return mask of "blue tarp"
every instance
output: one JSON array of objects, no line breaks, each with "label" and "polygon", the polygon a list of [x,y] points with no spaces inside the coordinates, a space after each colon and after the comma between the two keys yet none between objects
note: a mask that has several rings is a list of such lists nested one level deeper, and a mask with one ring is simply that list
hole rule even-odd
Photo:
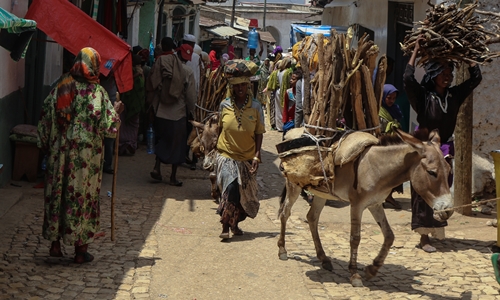
[{"label": "blue tarp", "polygon": [[296,43],[302,39],[303,37],[311,35],[317,33],[321,33],[328,38],[330,35],[330,30],[333,28],[337,30],[337,32],[343,33],[347,33],[347,27],[336,26],[324,25],[319,25],[297,24],[291,24],[290,39],[290,43],[291,47]]}]

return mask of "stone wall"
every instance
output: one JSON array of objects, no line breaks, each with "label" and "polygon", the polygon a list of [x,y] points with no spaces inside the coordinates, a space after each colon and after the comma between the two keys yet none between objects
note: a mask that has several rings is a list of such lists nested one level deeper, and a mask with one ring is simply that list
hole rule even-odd
[{"label": "stone wall", "polygon": [[[499,91],[500,85],[499,81],[500,73],[500,59],[496,59],[487,66],[482,66],[483,80],[478,88],[474,91],[474,98],[473,107],[474,111],[473,120],[473,151],[491,161],[490,151],[500,149],[500,98]],[[500,12],[500,5],[497,0],[481,0],[481,10],[496,12]],[[488,46],[491,51],[500,51],[500,44]]]}]

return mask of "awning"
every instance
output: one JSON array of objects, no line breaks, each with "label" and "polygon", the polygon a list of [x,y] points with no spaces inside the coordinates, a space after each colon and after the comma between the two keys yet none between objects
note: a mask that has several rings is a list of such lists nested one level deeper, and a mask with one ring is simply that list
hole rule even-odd
[{"label": "awning", "polygon": [[227,26],[218,26],[220,27],[208,28],[206,30],[212,33],[222,37],[229,36],[233,36],[243,33],[231,27]]},{"label": "awning", "polygon": [[302,37],[307,36],[318,33],[322,33],[324,36],[329,37],[331,29],[336,29],[337,32],[342,33],[346,33],[348,28],[340,26],[320,25],[295,24],[294,24],[292,23],[291,25],[290,44],[293,45],[301,39],[297,39],[297,35]]},{"label": "awning", "polygon": [[225,23],[226,22],[217,20],[202,16],[200,16],[199,26],[204,27],[212,27],[220,25],[225,25]]},{"label": "awning", "polygon": [[276,43],[276,41],[270,32],[264,31],[258,31],[260,39],[265,42],[272,43]]},{"label": "awning", "polygon": [[117,87],[120,93],[130,91],[133,87],[132,62],[130,50],[130,46],[110,31],[90,17],[77,7],[70,2],[65,0],[34,0],[25,17],[36,21],[40,29],[69,51],[75,55],[84,47],[91,47],[97,50],[101,57],[101,65],[100,70],[102,74],[106,76],[113,70]]},{"label": "awning", "polygon": [[37,23],[35,21],[19,18],[0,7],[0,45],[11,52],[10,56],[14,61],[18,61],[22,58],[24,58],[31,38],[35,31]]}]

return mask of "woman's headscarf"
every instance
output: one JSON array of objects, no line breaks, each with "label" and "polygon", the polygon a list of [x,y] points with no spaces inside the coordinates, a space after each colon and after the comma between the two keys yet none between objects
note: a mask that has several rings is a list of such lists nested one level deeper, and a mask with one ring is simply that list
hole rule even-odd
[{"label": "woman's headscarf", "polygon": [[403,115],[398,105],[397,104],[393,104],[393,105],[389,107],[386,103],[386,100],[387,96],[395,92],[399,93],[398,89],[392,85],[390,84],[385,84],[384,87],[382,105],[389,113],[392,117],[394,119],[400,121],[403,117]]},{"label": "woman's headscarf", "polygon": [[253,99],[253,93],[251,88],[250,79],[251,76],[254,76],[258,69],[257,65],[251,61],[248,61],[240,59],[233,59],[235,60],[230,60],[225,64],[224,71],[229,84],[227,90],[226,97],[232,97],[232,86],[243,83],[248,83],[248,90],[247,92],[250,98]]},{"label": "woman's headscarf", "polygon": [[58,115],[58,121],[61,125],[70,121],[71,117],[71,104],[76,95],[76,82],[85,82],[91,84],[99,83],[100,68],[101,60],[99,53],[94,48],[86,47],[81,50],[76,57],[72,68],[69,73],[64,74],[59,81],[57,86],[56,105],[56,112]]},{"label": "woman's headscarf", "polygon": [[273,50],[273,54],[276,55],[278,53],[282,53],[283,51],[282,47],[280,46],[275,46],[277,47]]},{"label": "woman's headscarf", "polygon": [[443,72],[446,68],[451,68],[452,72],[454,70],[454,66],[452,62],[445,61],[439,60],[431,60],[424,65],[424,69],[426,73],[423,78],[421,84],[426,87],[427,87],[428,89],[429,85],[435,86],[434,85],[433,79]]}]

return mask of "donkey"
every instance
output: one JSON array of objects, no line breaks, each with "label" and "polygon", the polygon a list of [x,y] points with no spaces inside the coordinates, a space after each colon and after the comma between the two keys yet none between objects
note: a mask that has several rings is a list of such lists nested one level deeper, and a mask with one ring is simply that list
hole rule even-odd
[{"label": "donkey", "polygon": [[[383,232],[384,240],[382,247],[372,264],[365,268],[365,275],[368,280],[376,275],[379,269],[383,264],[394,241],[394,234],[387,220],[382,204],[393,188],[409,180],[416,191],[435,212],[433,217],[438,220],[446,220],[452,215],[452,211],[442,211],[452,207],[452,199],[447,179],[451,168],[444,158],[439,148],[440,138],[437,131],[430,132],[429,141],[423,142],[410,135],[398,130],[396,139],[388,137],[383,137],[379,144],[366,148],[357,159],[342,166],[335,166],[335,176],[333,194],[313,188],[305,188],[315,195],[307,216],[309,226],[315,246],[318,259],[322,262],[322,267],[327,270],[332,271],[333,267],[330,259],[325,255],[318,232],[318,220],[327,199],[338,199],[350,202],[351,231],[350,236],[350,256],[349,267],[351,284],[356,287],[363,286],[362,279],[357,270],[357,257],[360,240],[361,223],[363,211],[367,208],[371,213]],[[285,237],[286,223],[291,213],[291,209],[301,191],[301,187],[287,180],[282,194],[279,215],[281,222],[281,228],[278,243],[279,251],[278,255],[281,260],[288,260],[287,251],[285,247]]]},{"label": "donkey", "polygon": [[194,125],[193,131],[190,136],[190,144],[192,152],[199,157],[203,157],[203,168],[211,172],[209,177],[211,182],[211,197],[217,201],[220,195],[216,183],[216,174],[214,173],[215,153],[219,132],[219,118],[218,114],[214,114],[204,124],[194,121],[189,121]]}]

